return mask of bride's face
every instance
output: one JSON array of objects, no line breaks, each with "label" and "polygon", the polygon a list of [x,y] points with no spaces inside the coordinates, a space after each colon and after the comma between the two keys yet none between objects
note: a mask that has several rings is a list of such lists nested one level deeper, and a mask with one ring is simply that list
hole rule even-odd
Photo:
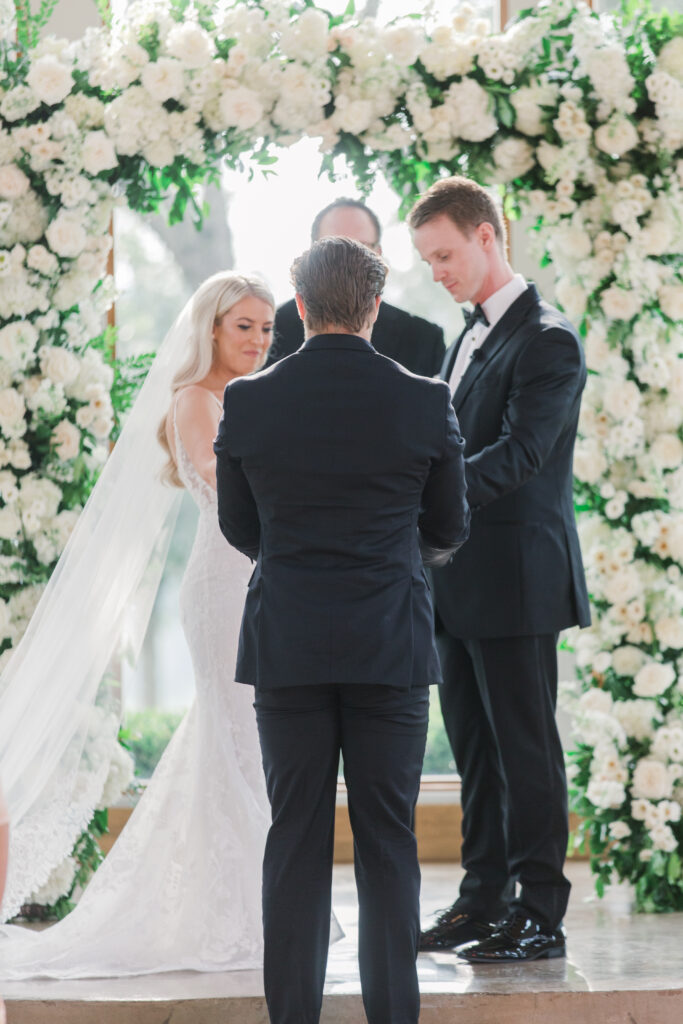
[{"label": "bride's face", "polygon": [[260,368],[265,362],[272,338],[274,311],[270,304],[255,296],[247,296],[229,309],[215,325],[213,330],[214,346],[214,355],[213,368],[229,379],[248,374]]}]

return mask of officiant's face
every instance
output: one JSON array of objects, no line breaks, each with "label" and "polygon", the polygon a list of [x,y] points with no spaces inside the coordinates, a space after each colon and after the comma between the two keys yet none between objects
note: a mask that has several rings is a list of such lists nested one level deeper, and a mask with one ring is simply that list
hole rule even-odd
[{"label": "officiant's face", "polygon": [[483,295],[489,272],[489,256],[490,246],[488,240],[482,237],[483,224],[474,229],[468,237],[447,214],[440,214],[414,230],[413,239],[422,259],[430,265],[434,281],[442,284],[458,303],[483,301],[487,296]]},{"label": "officiant's face", "polygon": [[357,207],[349,206],[338,206],[327,213],[320,223],[316,241],[322,238],[334,236],[346,237],[363,244],[381,254],[381,249],[374,224],[370,216],[363,210]]},{"label": "officiant's face", "polygon": [[264,300],[252,295],[240,300],[227,311],[214,326],[214,364],[228,380],[254,372],[264,364],[271,343],[273,326],[274,309]]}]

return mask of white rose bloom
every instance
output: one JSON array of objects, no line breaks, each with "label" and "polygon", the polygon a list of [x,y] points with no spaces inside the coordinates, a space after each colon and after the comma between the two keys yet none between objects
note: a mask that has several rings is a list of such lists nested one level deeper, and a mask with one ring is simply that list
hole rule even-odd
[{"label": "white rose bloom", "polygon": [[510,138],[502,141],[495,146],[493,152],[494,161],[504,181],[509,181],[525,174],[534,164],[534,150],[526,141],[514,138]]},{"label": "white rose bloom", "polygon": [[23,171],[15,164],[6,164],[0,167],[0,197],[4,199],[11,200],[17,199],[28,191],[29,185],[29,180]]},{"label": "white rose bloom", "polygon": [[339,100],[346,97],[339,97],[334,117],[338,129],[351,134],[357,135],[367,130],[374,119],[374,107],[371,101],[362,99],[351,100],[347,103],[340,104]]},{"label": "white rose bloom", "polygon": [[611,714],[613,701],[611,695],[606,691],[598,687],[593,687],[581,695],[578,702],[578,708],[582,711],[598,711],[607,714]]},{"label": "white rose bloom", "polygon": [[658,294],[662,311],[671,319],[677,321],[683,319],[683,285],[679,284],[672,285],[663,285],[659,290]]},{"label": "white rose bloom", "polygon": [[677,36],[666,43],[659,53],[657,61],[657,69],[666,73],[681,82],[683,82],[683,37]]},{"label": "white rose bloom", "polygon": [[143,70],[141,76],[142,85],[146,90],[152,99],[161,104],[171,99],[179,99],[184,89],[184,78],[182,64],[173,58],[160,57],[155,62],[147,64]]},{"label": "white rose bloom", "polygon": [[596,807],[617,809],[622,806],[626,798],[626,792],[623,784],[612,780],[608,780],[592,779],[589,783],[586,790],[586,796]]},{"label": "white rose bloom", "polygon": [[102,416],[96,416],[93,420],[90,426],[90,430],[95,437],[101,440],[108,439],[113,428],[113,421],[110,417]]},{"label": "white rose bloom", "polygon": [[417,61],[425,41],[422,32],[410,24],[402,24],[390,26],[384,30],[382,38],[387,51],[396,63],[402,67],[409,67]]},{"label": "white rose bloom", "polygon": [[0,389],[0,427],[7,438],[20,438],[25,434],[26,430],[25,414],[26,408],[23,396],[14,388]]},{"label": "white rose bloom", "polygon": [[329,25],[327,15],[322,11],[310,8],[303,11],[296,20],[285,27],[281,35],[281,48],[283,53],[292,58],[311,62],[316,59],[326,57],[328,52],[328,39]]},{"label": "white rose bloom", "polygon": [[55,383],[68,386],[77,380],[81,366],[77,356],[62,347],[52,346],[44,346],[39,350],[40,364],[42,373]]},{"label": "white rose bloom", "polygon": [[465,79],[460,82],[454,83],[449,87],[446,97],[446,104],[450,113],[453,135],[470,141],[482,141],[494,135],[498,129],[497,121],[491,111],[491,101],[488,93],[478,83],[471,79]]},{"label": "white rose bloom", "polygon": [[652,661],[644,665],[636,674],[634,681],[633,691],[636,696],[643,697],[656,697],[664,693],[675,681],[676,676],[673,666],[668,663],[661,663]]},{"label": "white rose bloom", "polygon": [[15,321],[0,329],[0,360],[5,360],[13,372],[24,369],[33,355],[39,337],[38,332],[33,324],[28,321]]},{"label": "white rose bloom", "polygon": [[641,398],[641,392],[635,382],[626,380],[617,380],[607,384],[603,397],[603,407],[613,417],[620,420],[634,415],[639,409]]},{"label": "white rose bloom", "polygon": [[0,508],[0,538],[4,540],[13,540],[17,538],[21,531],[22,524],[20,518],[14,510],[8,507]]},{"label": "white rose bloom", "polygon": [[681,805],[674,801],[662,801],[659,806],[663,822],[676,822],[680,821],[682,812]]},{"label": "white rose bloom", "polygon": [[42,245],[33,245],[28,253],[26,261],[27,266],[35,270],[42,275],[51,277],[56,275],[59,270],[59,263],[55,255]]},{"label": "white rose bloom", "polygon": [[637,145],[639,140],[637,130],[630,120],[622,116],[613,116],[608,122],[600,126],[595,132],[594,137],[597,148],[610,155],[621,156]]},{"label": "white rose bloom", "polygon": [[26,902],[49,906],[54,904],[62,897],[69,893],[73,884],[77,868],[76,862],[70,855],[56,868],[52,872],[46,883],[34,892]]},{"label": "white rose bloom", "polygon": [[650,835],[654,849],[658,849],[667,852],[672,852],[676,850],[678,845],[677,840],[671,828],[667,825],[662,824],[651,830]]},{"label": "white rose bloom", "polygon": [[643,758],[637,763],[633,774],[632,791],[634,797],[641,797],[651,800],[669,799],[671,795],[672,785],[666,766],[662,762],[647,758]]},{"label": "white rose bloom", "polygon": [[631,677],[635,675],[643,665],[646,659],[646,655],[638,648],[628,645],[616,648],[612,653],[612,666],[615,672],[619,675],[627,677]]},{"label": "white rose bloom", "polygon": [[116,167],[118,162],[113,142],[104,130],[89,131],[84,140],[81,156],[84,169],[87,173],[94,176],[106,170]]},{"label": "white rose bloom", "polygon": [[169,33],[166,42],[166,49],[170,55],[183,63],[187,68],[200,69],[206,66],[211,60],[215,51],[214,43],[210,35],[197,24],[190,22],[176,23]]},{"label": "white rose bloom", "polygon": [[76,426],[68,420],[64,418],[54,429],[51,436],[51,440],[57,452],[59,459],[63,461],[67,461],[74,458],[78,455],[80,448],[80,432]]},{"label": "white rose bloom", "polygon": [[159,168],[167,167],[172,164],[176,156],[176,152],[172,142],[168,136],[163,136],[151,142],[143,148],[143,155],[148,162],[153,166]]},{"label": "white rose bloom", "polygon": [[636,294],[614,285],[602,292],[600,301],[603,311],[608,318],[612,319],[631,320],[640,310],[641,304]]},{"label": "white rose bloom", "polygon": [[637,821],[645,821],[650,814],[653,805],[646,798],[639,798],[631,801],[631,817]]},{"label": "white rose bloom", "polygon": [[263,107],[256,93],[245,86],[236,86],[223,92],[219,104],[220,113],[225,127],[234,127],[241,131],[245,131],[255,126],[263,116]]},{"label": "white rose bloom", "polygon": [[592,484],[597,483],[607,470],[607,462],[599,443],[593,438],[579,440],[576,445],[574,455],[574,475],[581,481]]},{"label": "white rose bloom", "polygon": [[50,247],[57,255],[68,258],[75,258],[83,251],[87,242],[87,236],[80,219],[75,213],[60,212],[57,216],[49,225],[45,233],[46,238]]},{"label": "white rose bloom", "polygon": [[27,83],[37,98],[42,102],[53,106],[63,101],[70,93],[74,84],[71,70],[54,57],[49,55],[32,62],[27,77]]},{"label": "white rose bloom", "polygon": [[668,222],[661,220],[650,220],[642,229],[637,238],[637,243],[645,255],[661,255],[667,252],[674,236],[672,227]]},{"label": "white rose bloom", "polygon": [[587,302],[588,296],[585,290],[568,277],[563,277],[556,282],[555,289],[556,298],[570,319],[579,319],[586,311]]},{"label": "white rose bloom", "polygon": [[650,455],[658,469],[678,469],[683,461],[683,444],[676,434],[660,433],[655,439],[650,448]]},{"label": "white rose bloom", "polygon": [[655,624],[654,630],[656,636],[662,647],[677,650],[683,649],[683,620],[680,616],[670,616],[659,619]]},{"label": "white rose bloom", "polygon": [[632,563],[622,567],[611,575],[605,583],[603,589],[606,599],[612,604],[618,604],[629,601],[641,594],[643,585],[636,567]]},{"label": "white rose bloom", "polygon": [[611,840],[618,841],[624,839],[630,836],[632,831],[630,827],[626,822],[620,821],[614,821],[609,824],[609,832]]}]

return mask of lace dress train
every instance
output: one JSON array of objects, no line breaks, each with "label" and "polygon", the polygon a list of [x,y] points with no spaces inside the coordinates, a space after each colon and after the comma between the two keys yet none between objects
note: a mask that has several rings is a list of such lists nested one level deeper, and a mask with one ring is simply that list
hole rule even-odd
[{"label": "lace dress train", "polygon": [[70,978],[124,975],[186,969],[209,971],[261,968],[262,960],[260,866],[270,816],[263,778],[251,688],[232,681],[244,597],[251,568],[249,561],[224,541],[218,526],[215,493],[199,478],[175,432],[180,476],[200,509],[197,533],[182,584],[181,619],[192,657],[196,683],[196,699],[173,737],[127,825],[70,916],[40,933],[17,926],[0,926],[0,979],[9,980],[35,976]]}]

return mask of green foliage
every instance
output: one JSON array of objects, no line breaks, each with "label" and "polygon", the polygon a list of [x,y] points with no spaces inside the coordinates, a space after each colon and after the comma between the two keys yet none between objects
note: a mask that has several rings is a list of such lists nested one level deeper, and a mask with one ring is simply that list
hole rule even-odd
[{"label": "green foliage", "polygon": [[40,7],[35,13],[31,11],[31,0],[14,0],[16,19],[16,28],[17,42],[20,49],[27,50],[34,48],[37,44],[42,30],[48,23],[59,0],[40,0]]},{"label": "green foliage", "polygon": [[135,772],[137,777],[145,779],[152,775],[161,756],[183,716],[182,712],[163,711],[155,708],[126,713],[126,728],[124,734],[125,744],[134,758],[136,767]]}]

